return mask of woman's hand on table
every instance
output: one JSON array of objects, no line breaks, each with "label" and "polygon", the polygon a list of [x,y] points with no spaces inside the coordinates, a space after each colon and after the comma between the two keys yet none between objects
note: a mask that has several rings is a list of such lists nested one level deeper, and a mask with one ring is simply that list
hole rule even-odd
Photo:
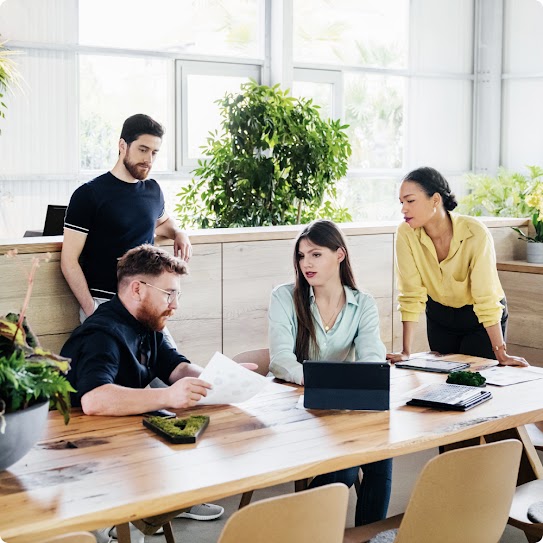
[{"label": "woman's hand on table", "polygon": [[409,360],[410,355],[402,351],[403,352],[392,353],[388,353],[386,354],[386,358],[390,363],[394,364],[402,361]]},{"label": "woman's hand on table", "polygon": [[498,359],[499,364],[505,366],[519,366],[526,367],[531,365],[522,357],[513,356],[506,353],[503,353]]}]

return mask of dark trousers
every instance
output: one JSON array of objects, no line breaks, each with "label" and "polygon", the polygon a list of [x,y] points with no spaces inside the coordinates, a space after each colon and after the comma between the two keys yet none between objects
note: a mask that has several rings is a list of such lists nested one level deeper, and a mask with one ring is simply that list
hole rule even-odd
[{"label": "dark trousers", "polygon": [[[478,320],[472,305],[467,305],[460,308],[454,308],[442,305],[428,297],[426,309],[427,333],[430,349],[443,354],[455,353],[494,359],[495,355],[491,342],[484,326]],[[508,316],[506,299],[500,301],[504,307],[501,322],[501,326],[504,338],[506,337],[506,331]]]},{"label": "dark trousers", "polygon": [[[391,492],[392,470],[392,459],[388,459],[361,466],[363,473],[363,478],[356,506],[355,521],[355,526],[365,525],[386,518]],[[308,487],[312,488],[338,482],[343,483],[351,488],[358,476],[359,467],[354,467],[315,477]]]}]

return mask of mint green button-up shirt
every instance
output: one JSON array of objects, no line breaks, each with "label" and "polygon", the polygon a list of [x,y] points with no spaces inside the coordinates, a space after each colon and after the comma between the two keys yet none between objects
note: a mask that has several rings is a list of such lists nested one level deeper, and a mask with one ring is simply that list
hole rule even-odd
[{"label": "mint green button-up shirt", "polygon": [[[348,361],[384,362],[386,357],[386,349],[380,338],[379,319],[376,303],[371,295],[345,287],[346,302],[332,328],[326,332],[311,288],[310,293],[311,310],[315,324],[316,336],[319,349],[318,360],[350,362]],[[277,286],[272,292],[268,314],[269,326],[270,370],[276,377],[287,381],[302,384],[303,378],[303,365],[298,362],[294,353],[297,331],[297,318],[295,312],[293,297],[294,283]]]}]

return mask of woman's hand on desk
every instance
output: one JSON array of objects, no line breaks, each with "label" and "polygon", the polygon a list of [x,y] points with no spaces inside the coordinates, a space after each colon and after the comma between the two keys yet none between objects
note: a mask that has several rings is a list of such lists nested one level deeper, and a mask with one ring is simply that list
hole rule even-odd
[{"label": "woman's hand on desk", "polygon": [[521,366],[526,367],[531,365],[522,357],[512,356],[507,354],[507,353],[502,351],[503,352],[497,355],[497,359],[500,365],[509,366]]},{"label": "woman's hand on desk", "polygon": [[393,353],[387,353],[385,358],[393,364],[397,363],[402,361],[409,360],[410,355],[405,353],[402,351],[403,352]]}]

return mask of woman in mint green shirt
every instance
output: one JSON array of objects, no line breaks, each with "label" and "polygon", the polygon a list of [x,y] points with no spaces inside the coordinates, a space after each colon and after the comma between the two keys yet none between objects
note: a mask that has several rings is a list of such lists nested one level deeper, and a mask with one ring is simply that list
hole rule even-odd
[{"label": "woman in mint green shirt", "polygon": [[[272,293],[269,310],[270,369],[277,378],[303,385],[303,360],[310,360],[385,362],[386,351],[380,337],[378,312],[373,298],[357,289],[352,271],[345,239],[337,226],[331,221],[317,220],[305,227],[297,238],[294,251],[296,283],[278,286]],[[385,460],[362,466],[364,475],[360,494],[357,503],[355,525],[365,524],[386,518],[391,486],[392,460]],[[314,487],[335,482],[342,482],[348,486],[352,486],[358,475],[358,466],[315,477],[310,486]]]}]

